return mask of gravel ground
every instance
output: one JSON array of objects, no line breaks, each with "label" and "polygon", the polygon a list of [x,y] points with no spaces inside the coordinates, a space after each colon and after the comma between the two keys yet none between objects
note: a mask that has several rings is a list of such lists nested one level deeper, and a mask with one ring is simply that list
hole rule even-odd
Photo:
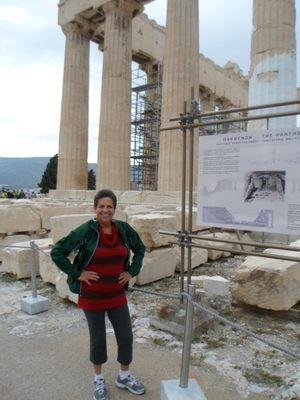
[{"label": "gravel ground", "polygon": [[[219,323],[208,321],[193,340],[191,355],[191,372],[200,382],[209,400],[227,399],[232,400],[244,399],[253,400],[290,400],[300,399],[300,362],[293,359],[241,333]],[[3,332],[15,338],[29,338],[36,336],[46,338],[57,337],[60,333],[75,329],[79,331],[87,328],[82,312],[74,305],[58,297],[53,286],[38,279],[38,290],[40,294],[48,297],[50,301],[50,308],[48,312],[33,316],[26,315],[19,310],[20,298],[30,290],[30,280],[15,281],[13,276],[0,272],[0,326]],[[300,311],[296,309],[286,313],[275,313],[242,307],[228,299],[221,298],[209,299],[202,296],[201,303],[216,310],[223,316],[244,326],[263,337],[295,352],[300,354]],[[167,324],[178,322],[184,313],[179,302],[139,292],[130,292],[128,296],[130,305],[136,342],[143,346],[149,346],[159,352],[167,351],[175,357],[180,354],[182,347],[181,336],[153,328],[151,320],[154,316],[165,320]],[[235,271],[242,262],[243,257],[238,256],[207,263],[195,269],[194,274],[222,275],[232,281]],[[165,293],[178,293],[179,283],[179,274],[142,287],[143,289]],[[217,376],[219,385],[213,383]],[[195,301],[200,301],[199,296]],[[5,345],[2,340],[1,346]]]}]

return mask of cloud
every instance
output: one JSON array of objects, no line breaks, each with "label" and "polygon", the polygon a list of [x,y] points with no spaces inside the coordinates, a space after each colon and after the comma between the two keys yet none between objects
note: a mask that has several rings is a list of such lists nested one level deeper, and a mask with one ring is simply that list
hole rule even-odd
[{"label": "cloud", "polygon": [[[1,154],[8,152],[19,153],[20,150],[34,157],[34,153],[36,146],[32,144],[35,140],[39,141],[46,140],[57,140],[60,109],[60,103],[56,100],[60,97],[60,92],[62,76],[62,66],[57,66],[36,63],[32,65],[18,66],[0,66],[0,75],[3,79],[2,86],[2,95],[0,99],[0,107],[2,111],[2,115],[5,115],[5,121],[1,120],[1,131],[5,136],[5,140],[1,147]],[[43,145],[39,152],[45,155],[49,155],[47,146]],[[23,141],[25,145],[20,146]]]},{"label": "cloud", "polygon": [[[252,18],[252,0],[245,0],[241,1],[233,0],[199,0],[199,22],[200,44],[200,52],[222,66],[229,60],[237,62],[247,75],[249,66],[250,48],[250,37]],[[149,17],[154,19],[160,24],[166,26],[167,0],[157,0],[145,6],[145,11]]]},{"label": "cloud", "polygon": [[63,50],[64,42],[64,38],[56,22],[57,18],[57,5],[51,0],[43,0],[43,2],[35,0],[26,0],[26,2],[18,0],[11,0],[10,2],[3,0],[0,9],[1,36],[0,39],[0,58],[6,62],[15,64],[28,63],[33,63],[37,60],[39,63],[42,59],[46,62],[53,60],[61,62],[60,54]]},{"label": "cloud", "polygon": [[[0,124],[0,133],[2,137],[0,156],[50,156],[57,153],[60,118],[60,110],[64,55],[65,37],[57,23],[57,0],[0,0],[0,22],[1,26],[0,45],[0,65],[1,87],[0,105],[1,109]],[[199,0],[200,28],[200,51],[220,65],[224,65],[229,59],[238,63],[247,74],[249,65],[252,16],[252,0]],[[89,162],[97,161],[97,148],[99,124],[102,64],[102,54],[95,44],[91,44],[90,73],[89,151]],[[162,25],[166,25],[167,0],[156,0],[144,7],[148,16]],[[297,38],[300,38],[300,0],[295,0],[298,13],[297,28]],[[298,55],[300,54],[300,39],[297,43]],[[298,56],[298,72],[300,63],[300,56]],[[300,73],[297,80],[300,87]]]},{"label": "cloud", "polygon": [[13,5],[4,5],[0,10],[0,19],[1,23],[9,23],[18,24],[18,25],[27,23],[28,24],[33,22],[31,17],[27,10],[24,8],[19,6]]}]

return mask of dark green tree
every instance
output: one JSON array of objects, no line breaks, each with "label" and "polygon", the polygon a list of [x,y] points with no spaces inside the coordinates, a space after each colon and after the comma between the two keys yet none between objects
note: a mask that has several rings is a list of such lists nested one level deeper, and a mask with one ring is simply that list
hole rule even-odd
[{"label": "dark green tree", "polygon": [[91,168],[88,172],[88,190],[95,190],[96,188],[96,177],[94,172]]},{"label": "dark green tree", "polygon": [[57,170],[58,154],[57,154],[51,158],[50,159],[43,174],[41,181],[38,185],[41,189],[40,192],[43,193],[48,193],[50,189],[56,189],[57,181]]}]

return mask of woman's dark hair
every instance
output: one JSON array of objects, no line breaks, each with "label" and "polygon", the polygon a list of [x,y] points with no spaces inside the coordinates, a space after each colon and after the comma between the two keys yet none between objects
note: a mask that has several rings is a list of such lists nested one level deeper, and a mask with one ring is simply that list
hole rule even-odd
[{"label": "woman's dark hair", "polygon": [[96,210],[99,201],[100,199],[108,197],[108,199],[109,197],[112,201],[115,209],[117,205],[117,198],[116,196],[111,190],[107,189],[103,189],[96,193],[95,197],[94,198],[94,207]]}]

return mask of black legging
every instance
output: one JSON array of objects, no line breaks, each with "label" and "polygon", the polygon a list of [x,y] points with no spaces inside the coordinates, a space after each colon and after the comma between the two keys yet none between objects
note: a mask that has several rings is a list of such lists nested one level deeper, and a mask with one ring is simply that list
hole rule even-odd
[{"label": "black legging", "polygon": [[115,309],[96,311],[90,311],[84,310],[89,327],[90,337],[90,360],[93,364],[98,365],[105,363],[107,359],[106,332],[105,321],[105,312],[106,312],[112,324],[115,334],[118,346],[118,356],[117,361],[123,365],[129,365],[132,361],[132,351],[133,337],[130,316],[127,304]]}]

